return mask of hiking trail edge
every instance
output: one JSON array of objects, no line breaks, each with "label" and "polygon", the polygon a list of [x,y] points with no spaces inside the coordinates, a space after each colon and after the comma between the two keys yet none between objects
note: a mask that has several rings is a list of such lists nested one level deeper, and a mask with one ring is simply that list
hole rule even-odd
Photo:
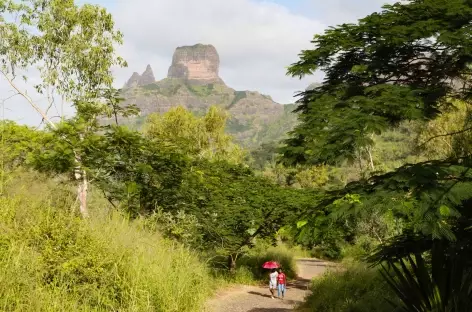
[{"label": "hiking trail edge", "polygon": [[219,293],[207,303],[205,311],[210,312],[279,312],[292,311],[297,304],[302,302],[309,291],[310,280],[315,277],[320,276],[329,268],[335,268],[336,264],[316,259],[305,258],[301,259],[297,259],[298,272],[298,276],[297,280],[288,283],[284,301],[278,298],[272,299],[268,287],[269,286],[236,286],[233,288],[227,289]]}]

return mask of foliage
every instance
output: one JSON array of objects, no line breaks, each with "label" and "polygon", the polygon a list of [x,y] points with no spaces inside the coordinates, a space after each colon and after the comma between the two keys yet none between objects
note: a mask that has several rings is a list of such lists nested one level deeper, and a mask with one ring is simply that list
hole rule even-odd
[{"label": "foliage", "polygon": [[[0,285],[0,306],[7,311],[122,311],[198,311],[213,288],[213,283],[206,269],[190,251],[175,243],[164,239],[154,232],[145,229],[143,220],[130,221],[119,213],[111,210],[109,215],[103,213],[105,207],[98,207],[99,202],[91,201],[94,218],[83,220],[70,210],[74,200],[70,187],[65,189],[56,187],[56,182],[43,178],[28,185],[23,185],[25,179],[23,175],[11,182],[17,194],[4,196],[0,201]],[[23,193],[17,193],[22,186],[26,188]],[[37,189],[36,193],[29,195],[31,189]]]},{"label": "foliage", "polygon": [[462,98],[468,95],[468,88],[454,88],[450,81],[462,83],[470,72],[468,64],[471,60],[468,22],[472,19],[472,9],[467,1],[415,0],[385,6],[382,12],[372,14],[362,19],[356,24],[345,24],[326,30],[324,34],[315,36],[313,43],[316,49],[303,51],[300,56],[300,61],[290,67],[289,74],[301,77],[322,69],[327,75],[322,86],[303,92],[297,110],[300,114],[300,123],[292,133],[283,152],[287,163],[336,163],[343,159],[351,159],[360,151],[372,145],[371,135],[380,133],[403,120],[420,120],[437,116],[439,108],[448,105],[442,99],[447,95],[451,98]]},{"label": "foliage", "polygon": [[35,130],[27,126],[22,126],[10,121],[3,121],[0,125],[0,139],[1,143],[0,148],[1,152],[0,156],[3,166],[2,170],[6,171],[10,171],[21,166],[25,166],[30,160],[32,153],[41,149],[43,140],[48,134],[44,132]]},{"label": "foliage", "polygon": [[202,232],[201,230],[202,226],[196,216],[185,212],[183,209],[176,212],[172,212],[159,210],[152,213],[146,220],[148,227],[161,233],[166,237],[180,242],[185,246],[191,246],[195,247],[204,245]]},{"label": "foliage", "polygon": [[[0,71],[16,95],[21,95],[40,115],[56,136],[59,154],[49,153],[52,159],[42,158],[46,163],[37,165],[43,170],[51,168],[53,172],[68,170],[71,176],[79,181],[77,191],[81,211],[84,217],[88,216],[87,206],[88,174],[92,171],[84,165],[83,160],[86,147],[83,141],[90,141],[96,139],[96,133],[102,130],[97,121],[98,117],[103,115],[114,116],[117,122],[117,115],[129,116],[137,113],[136,107],[120,107],[119,103],[118,92],[112,88],[113,78],[111,72],[111,66],[126,66],[126,62],[115,54],[115,46],[122,43],[122,34],[114,29],[114,24],[111,14],[99,6],[86,4],[82,6],[76,5],[73,0],[62,1],[44,0],[16,1],[0,1],[0,50],[1,64]],[[14,80],[23,73],[23,79],[27,81],[27,71],[34,69],[40,73],[40,83],[32,85],[37,93],[46,95],[49,107],[44,111],[28,94],[28,90],[21,90]],[[47,114],[50,107],[54,105],[54,96],[59,96],[71,103],[76,110],[76,116],[58,127]],[[59,160],[58,169],[52,164],[52,160]]]},{"label": "foliage", "polygon": [[317,192],[302,191],[280,188],[265,180],[253,175],[250,170],[240,167],[236,167],[223,163],[202,163],[198,166],[202,173],[187,182],[185,188],[186,208],[196,215],[205,230],[204,240],[206,244],[211,244],[227,254],[233,252],[235,257],[244,250],[243,247],[251,246],[255,237],[274,237],[275,233],[290,219],[293,219],[296,214],[305,209],[317,196]]},{"label": "foliage", "polygon": [[327,168],[324,166],[313,166],[308,168],[300,170],[295,176],[295,179],[299,185],[303,188],[322,188],[328,181],[328,177]]},{"label": "foliage", "polygon": [[306,301],[296,310],[302,312],[316,311],[335,312],[368,312],[372,311],[381,312],[389,312],[394,311],[386,299],[396,302],[395,295],[388,287],[387,283],[383,280],[377,269],[370,269],[361,264],[356,265],[348,265],[346,269],[341,271],[328,271],[325,275],[320,278],[313,280],[311,288],[312,292],[306,299]]},{"label": "foliage", "polygon": [[259,146],[250,150],[250,163],[253,168],[257,170],[263,170],[267,165],[275,162],[277,156],[278,148],[278,144],[275,142],[270,142],[266,143],[263,143]]},{"label": "foliage", "polygon": [[213,106],[209,110],[205,116],[201,118],[196,117],[189,111],[182,107],[175,108],[162,115],[158,114],[151,114],[148,118],[144,131],[147,137],[160,144],[172,147],[178,149],[182,152],[198,158],[215,159],[219,160],[224,159],[231,162],[240,163],[244,157],[244,153],[239,146],[232,142],[232,138],[224,132],[228,115],[220,108]]},{"label": "foliage", "polygon": [[[419,247],[426,239],[457,241],[459,233],[455,225],[465,213],[463,202],[470,198],[471,185],[468,128],[468,107],[470,76],[471,46],[469,25],[472,18],[472,8],[467,1],[413,0],[384,6],[383,12],[370,14],[355,24],[344,24],[329,29],[314,38],[315,49],[301,52],[300,61],[291,66],[289,74],[300,77],[311,74],[316,70],[323,70],[327,76],[321,86],[302,92],[297,110],[300,114],[300,123],[292,133],[283,150],[284,162],[288,164],[323,164],[340,165],[344,162],[358,160],[362,172],[363,157],[367,159],[373,174],[360,176],[358,181],[347,184],[344,189],[330,191],[306,213],[307,219],[301,228],[316,228],[320,218],[331,219],[348,242],[360,234],[377,237],[381,243],[409,231],[424,238],[417,241],[411,238],[410,243]],[[411,131],[429,120],[426,127],[429,143],[447,138],[450,146],[436,145],[440,147],[438,161],[403,156],[403,164],[375,172],[376,137],[410,120]],[[403,293],[414,294],[403,285]],[[448,288],[460,287],[459,281],[454,281],[455,285]],[[454,107],[459,108],[456,115],[453,111]],[[381,250],[388,250],[386,246],[381,245]],[[385,258],[390,262],[398,258]],[[326,214],[317,215],[322,209]],[[406,159],[413,163],[405,164]]]},{"label": "foliage", "polygon": [[[11,79],[20,73],[20,69],[27,69],[35,64],[41,75],[42,82],[34,86],[39,93],[47,92],[48,88],[53,88],[68,100],[74,101],[95,98],[98,90],[107,87],[111,87],[112,81],[110,67],[116,65],[126,65],[122,59],[114,56],[114,45],[122,41],[122,34],[114,29],[114,23],[111,15],[104,9],[98,6],[88,4],[79,7],[72,1],[43,1],[32,0],[20,2],[8,1],[0,2],[1,23],[0,30],[0,53],[2,60],[2,74]],[[15,15],[22,16],[17,19],[10,18]]]},{"label": "foliage", "polygon": [[[150,139],[123,127],[111,127],[101,135],[90,135],[80,140],[74,136],[74,131],[69,133],[65,123],[63,130],[64,135],[70,135],[77,148],[83,148],[83,164],[93,172],[94,183],[114,206],[123,208],[134,217],[141,215],[150,217],[150,222],[155,222],[167,237],[176,239],[210,256],[217,255],[232,255],[235,259],[252,245],[254,237],[275,237],[275,233],[290,219],[296,219],[295,215],[306,209],[318,195],[315,190],[298,190],[281,188],[256,175],[246,166],[219,160],[196,157],[195,154],[184,155],[182,149],[188,150],[187,140],[181,136],[162,137],[163,140],[175,140],[175,144],[169,146],[158,137]],[[38,153],[36,167],[49,172],[66,173],[73,164],[72,152],[64,152],[64,146],[52,139],[43,143],[45,150]]]},{"label": "foliage", "polygon": [[[451,106],[444,108],[441,112],[441,116],[429,122],[422,130],[419,137],[420,145],[431,159],[442,159],[450,157],[458,158],[470,155],[472,150],[470,145],[471,139],[471,117],[469,103],[462,101],[456,100],[451,102]],[[456,135],[447,135],[453,133]]]},{"label": "foliage", "polygon": [[[452,218],[448,218],[447,222],[454,234],[454,239],[444,238],[434,238],[429,235],[407,231],[391,240],[388,244],[379,249],[370,259],[375,263],[386,263],[383,267],[383,274],[402,302],[402,311],[466,311],[472,308],[471,294],[472,276],[472,264],[470,256],[472,250],[471,237],[472,214],[470,209],[472,201],[468,200],[462,202],[461,215]],[[448,210],[444,208],[443,214],[449,215]]]},{"label": "foliage", "polygon": [[241,268],[241,267],[245,268],[251,272],[254,279],[259,280],[268,280],[268,274],[270,271],[261,267],[267,261],[277,261],[281,266],[288,279],[294,279],[297,275],[297,271],[296,262],[294,258],[293,251],[281,246],[273,247],[263,246],[262,247],[258,246],[243,256],[238,261],[238,267]]}]

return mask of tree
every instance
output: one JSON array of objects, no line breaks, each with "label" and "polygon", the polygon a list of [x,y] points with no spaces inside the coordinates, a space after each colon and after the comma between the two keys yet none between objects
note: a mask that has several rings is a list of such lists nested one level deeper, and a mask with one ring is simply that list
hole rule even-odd
[{"label": "tree", "polygon": [[358,24],[344,24],[330,29],[314,38],[315,49],[303,51],[300,56],[300,60],[289,68],[289,75],[302,77],[319,69],[327,74],[322,86],[300,93],[300,103],[296,111],[300,112],[300,123],[291,134],[283,151],[285,163],[335,163],[342,159],[354,158],[357,152],[372,145],[371,135],[380,133],[404,120],[423,120],[436,117],[442,107],[449,105],[444,96],[454,99],[463,99],[469,97],[468,78],[470,71],[469,64],[472,59],[469,23],[472,18],[472,8],[466,0],[415,0],[386,6],[381,13],[374,13],[360,20]]},{"label": "tree", "polygon": [[[85,166],[101,173],[94,176],[94,185],[98,186],[113,205],[127,211],[131,217],[146,216],[157,222],[168,222],[158,227],[168,236],[176,238],[210,256],[228,256],[232,259],[230,267],[234,267],[236,259],[253,245],[255,238],[274,238],[275,233],[289,221],[295,219],[294,214],[305,210],[318,195],[317,191],[282,188],[259,176],[246,166],[225,161],[196,156],[186,152],[189,146],[185,144],[181,145],[178,137],[168,138],[179,142],[168,146],[167,142],[147,137],[123,127],[113,126],[112,130],[100,135],[88,136],[78,146],[83,149],[83,161]],[[46,144],[46,151],[40,154],[40,164],[50,164],[61,173],[72,165],[71,157],[64,158],[60,149],[68,147],[51,141]]]},{"label": "tree", "polygon": [[470,155],[472,150],[471,115],[469,104],[467,102],[456,100],[451,103],[451,106],[446,108],[441,111],[441,116],[427,123],[422,130],[419,136],[419,147],[425,151],[431,158],[438,159],[442,159],[450,157],[458,158]]},{"label": "tree", "polygon": [[2,163],[2,171],[10,171],[25,165],[31,161],[31,155],[42,148],[42,143],[45,137],[50,134],[43,131],[38,131],[30,127],[17,124],[11,121],[3,121],[0,125],[0,138],[1,144],[0,149],[1,153],[0,155]]},{"label": "tree", "polygon": [[[113,80],[110,69],[113,65],[123,66],[127,64],[120,58],[115,56],[115,45],[122,43],[122,34],[114,29],[114,23],[111,15],[99,6],[89,5],[77,6],[73,0],[60,1],[56,0],[32,0],[22,1],[0,0],[0,43],[1,73],[17,95],[21,95],[52,129],[56,130],[60,140],[70,147],[62,151],[72,152],[74,176],[78,182],[78,197],[82,214],[87,217],[86,201],[88,182],[87,171],[84,166],[80,148],[76,146],[77,142],[83,140],[86,132],[95,128],[96,117],[115,108],[114,93],[109,91],[112,87]],[[79,141],[72,142],[48,115],[49,108],[54,105],[55,96],[61,96],[76,108],[77,116],[74,130]],[[39,93],[46,95],[49,101],[47,109],[43,109],[17,82],[19,75],[28,83],[25,72],[32,69],[39,73],[41,82],[29,84]],[[72,132],[71,123],[68,130]]]},{"label": "tree", "polygon": [[234,165],[223,162],[213,162],[203,161],[196,164],[198,171],[191,175],[185,182],[181,207],[198,218],[204,234],[204,240],[208,250],[212,250],[230,256],[233,269],[239,255],[252,246],[256,237],[263,238],[274,238],[275,233],[296,213],[305,209],[318,194],[314,191],[305,191],[278,187],[265,179],[255,176],[251,170],[240,165]]},{"label": "tree", "polygon": [[219,160],[224,159],[231,162],[237,163],[241,163],[245,155],[244,151],[236,144],[233,141],[231,136],[225,133],[225,130],[228,114],[220,108],[212,106],[204,117],[197,117],[191,112],[180,106],[162,114],[151,114],[146,122],[144,131],[147,137],[158,143],[173,147],[198,158],[214,159]]},{"label": "tree", "polygon": [[[290,67],[289,74],[302,77],[318,69],[325,71],[326,77],[322,86],[301,93],[299,109],[301,123],[292,133],[283,150],[285,163],[335,164],[342,160],[352,159],[362,150],[373,145],[372,136],[380,134],[404,121],[432,121],[429,125],[437,128],[447,119],[444,114],[460,101],[469,109],[470,99],[470,64],[472,60],[472,42],[471,38],[472,6],[468,0],[412,0],[385,6],[382,12],[369,15],[355,24],[344,24],[330,29],[314,38],[315,49],[303,51],[298,62]],[[460,148],[449,148],[443,155],[449,158],[404,165],[390,172],[348,184],[344,189],[329,192],[312,210],[331,209],[330,216],[350,222],[352,217],[368,213],[370,208],[378,212],[393,212],[397,220],[403,220],[402,233],[392,238],[386,236],[388,243],[380,244],[377,261],[391,263],[391,270],[384,271],[387,279],[402,301],[404,311],[461,311],[470,309],[470,229],[472,225],[469,212],[472,186],[471,169],[470,138],[467,133],[471,130],[464,121],[461,126],[448,124],[444,132],[431,133],[430,141],[450,137],[460,143]],[[316,219],[306,225],[315,225]]]}]

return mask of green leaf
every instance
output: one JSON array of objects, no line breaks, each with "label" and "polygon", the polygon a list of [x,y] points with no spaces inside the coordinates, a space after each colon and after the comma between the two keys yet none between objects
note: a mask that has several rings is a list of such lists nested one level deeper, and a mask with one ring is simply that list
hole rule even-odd
[{"label": "green leaf", "polygon": [[307,220],[301,220],[303,221],[298,221],[297,224],[297,229],[299,229],[305,226],[308,222]]},{"label": "green leaf", "polygon": [[451,210],[448,206],[444,205],[441,205],[439,209],[439,212],[441,216],[446,217],[450,216],[451,214]]}]

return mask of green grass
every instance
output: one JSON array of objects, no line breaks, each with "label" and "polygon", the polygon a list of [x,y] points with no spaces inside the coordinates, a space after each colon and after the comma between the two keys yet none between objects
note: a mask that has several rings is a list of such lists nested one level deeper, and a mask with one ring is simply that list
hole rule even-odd
[{"label": "green grass", "polygon": [[296,311],[303,312],[319,311],[328,312],[390,312],[394,310],[390,304],[385,299],[387,298],[393,301],[397,300],[394,294],[376,269],[370,269],[361,264],[348,264],[345,271],[340,272],[332,271],[328,271],[323,277],[313,280],[311,289],[312,293],[307,297],[305,302]]},{"label": "green grass", "polygon": [[81,219],[73,209],[75,199],[66,185],[62,186],[48,179],[33,182],[41,177],[34,174],[24,174],[18,178],[14,178],[6,188],[8,194],[0,199],[0,311],[190,311],[200,311],[203,304],[216,285],[208,271],[195,254],[180,245],[162,238],[159,234],[147,229],[145,220],[131,221],[119,213],[105,207],[102,200],[94,194],[90,200],[92,217],[88,220]]}]

